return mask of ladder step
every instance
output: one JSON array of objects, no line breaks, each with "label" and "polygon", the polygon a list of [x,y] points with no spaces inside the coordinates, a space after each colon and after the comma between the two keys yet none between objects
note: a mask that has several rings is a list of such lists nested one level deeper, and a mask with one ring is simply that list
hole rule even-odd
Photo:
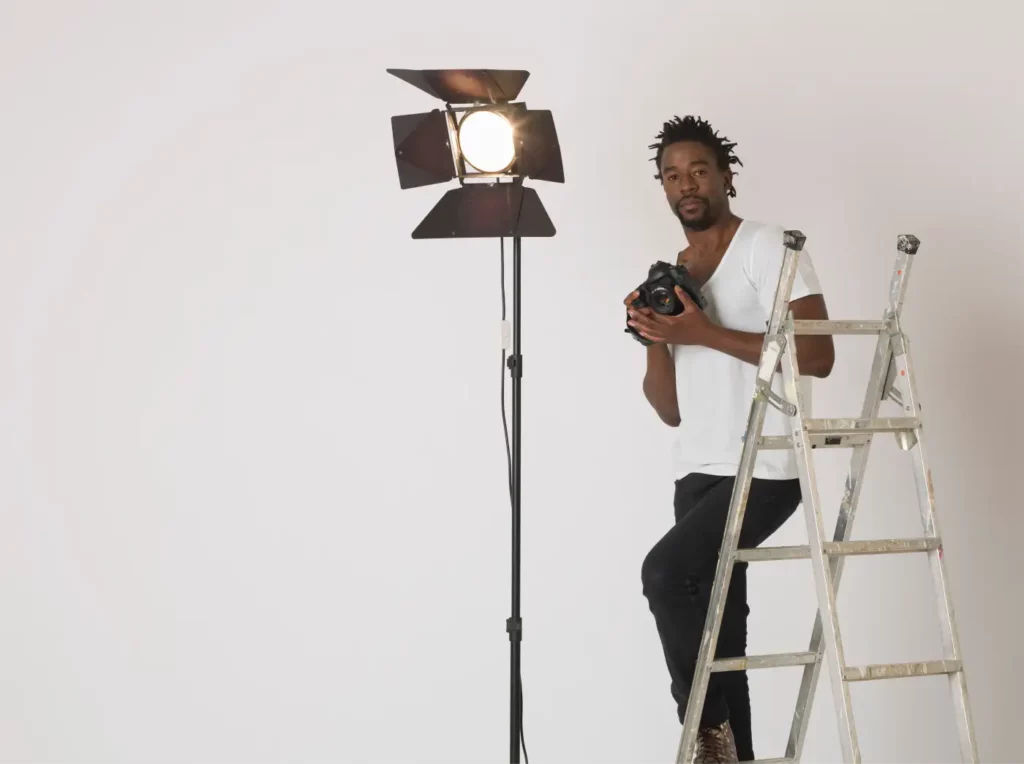
[{"label": "ladder step", "polygon": [[[874,435],[870,432],[862,432],[854,434],[809,433],[809,439],[812,449],[825,448],[847,448],[867,444]],[[762,436],[758,442],[758,448],[764,450],[780,450],[793,448],[792,436]]]},{"label": "ladder step", "polygon": [[[875,433],[895,433],[914,432],[920,425],[920,419],[915,417],[864,419],[835,418],[831,419],[809,419],[804,422],[811,448],[848,448],[867,444]],[[793,448],[792,436],[761,436],[758,440],[758,448],[762,450],[780,450]]]},{"label": "ladder step", "polygon": [[801,335],[820,335],[824,334],[839,335],[875,335],[887,330],[886,322],[882,321],[804,320],[794,320],[794,334]]},{"label": "ladder step", "polygon": [[889,418],[865,419],[834,418],[830,419],[809,419],[804,422],[808,434],[815,435],[849,436],[880,433],[895,433],[916,430],[920,425],[920,419],[916,417],[893,417]]},{"label": "ladder step", "polygon": [[962,662],[957,660],[940,660],[911,663],[883,664],[877,664],[858,667],[848,667],[844,669],[844,679],[849,682],[952,674],[962,671]]},{"label": "ladder step", "polygon": [[825,553],[832,555],[862,555],[925,552],[941,549],[941,539],[935,538],[913,538],[911,539],[887,539],[839,542],[825,542],[823,546]]},{"label": "ladder step", "polygon": [[742,562],[791,560],[809,559],[810,555],[808,545],[800,546],[784,546],[737,549],[736,560]]},{"label": "ladder step", "polygon": [[[910,539],[888,539],[836,542],[823,542],[823,550],[827,555],[842,556],[923,552],[933,551],[941,548],[941,540],[937,538],[914,538]],[[808,545],[792,546],[766,547],[748,549],[737,549],[736,560],[744,562],[810,559],[810,550]]]},{"label": "ladder step", "polygon": [[738,671],[769,668],[797,666],[812,664],[818,661],[818,654],[814,652],[799,652],[795,653],[770,654],[713,660],[711,672]]}]

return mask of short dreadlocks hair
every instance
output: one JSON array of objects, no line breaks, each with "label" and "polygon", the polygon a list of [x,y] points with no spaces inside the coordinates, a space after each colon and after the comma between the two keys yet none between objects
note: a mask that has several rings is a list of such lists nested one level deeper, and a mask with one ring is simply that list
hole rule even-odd
[{"label": "short dreadlocks hair", "polygon": [[[665,148],[672,144],[687,141],[698,142],[710,148],[715,154],[719,168],[724,170],[733,165],[743,165],[740,160],[732,151],[737,144],[729,141],[724,136],[720,137],[708,122],[699,117],[689,116],[682,118],[677,116],[664,123],[662,131],[654,137],[659,141],[648,148],[656,150],[656,155],[652,159],[656,164],[658,170],[654,177],[658,180],[662,180],[661,161]],[[736,196],[735,189],[731,184],[728,193],[731,198]]]}]

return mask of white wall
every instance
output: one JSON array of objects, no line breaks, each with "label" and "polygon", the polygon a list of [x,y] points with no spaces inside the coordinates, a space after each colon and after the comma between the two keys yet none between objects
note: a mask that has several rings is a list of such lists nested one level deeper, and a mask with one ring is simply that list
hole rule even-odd
[{"label": "white wall", "polygon": [[[522,95],[531,107],[554,109],[565,158],[567,185],[536,184],[559,235],[524,244],[524,673],[528,751],[535,762],[670,761],[679,734],[653,621],[640,592],[640,562],[671,521],[670,437],[641,397],[642,350],[622,333],[621,299],[655,258],[671,258],[683,240],[653,178],[648,145],[666,117],[698,112],[739,144],[738,214],[804,229],[835,317],[879,318],[900,232],[921,237],[904,318],[914,346],[950,572],[983,760],[1018,761],[1019,632],[1019,395],[1021,304],[1020,4],[853,3],[829,12],[819,3],[629,3],[600,14],[564,3],[378,4],[7,2],[0,4],[0,508],[0,757],[6,761],[501,761],[507,754],[509,523],[499,399],[499,278],[497,241],[413,242],[409,235],[442,190],[400,191],[391,155],[389,116],[433,108],[435,101],[384,73],[385,67],[524,67],[533,73]],[[937,657],[939,650],[924,559],[850,562],[839,601],[853,663]],[[854,687],[865,761],[943,761],[957,758],[949,698],[941,678]],[[804,650],[814,610],[807,563],[779,563],[752,571],[751,651]],[[875,448],[855,536],[912,535],[918,530],[911,474],[885,438]],[[753,675],[757,753],[782,755],[799,669]],[[816,414],[858,411],[871,340],[844,338],[833,377],[815,388]],[[840,758],[827,678],[812,716],[805,761]],[[819,456],[831,525],[846,465],[843,453]],[[799,515],[772,541],[800,543]]]}]

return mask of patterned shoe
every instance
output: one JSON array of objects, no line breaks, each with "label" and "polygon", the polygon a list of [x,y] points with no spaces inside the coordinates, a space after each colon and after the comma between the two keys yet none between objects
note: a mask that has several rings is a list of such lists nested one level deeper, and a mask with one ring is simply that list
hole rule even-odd
[{"label": "patterned shoe", "polygon": [[694,764],[738,764],[738,756],[734,738],[730,725],[727,721],[715,727],[701,728],[698,732],[698,736],[695,748]]}]

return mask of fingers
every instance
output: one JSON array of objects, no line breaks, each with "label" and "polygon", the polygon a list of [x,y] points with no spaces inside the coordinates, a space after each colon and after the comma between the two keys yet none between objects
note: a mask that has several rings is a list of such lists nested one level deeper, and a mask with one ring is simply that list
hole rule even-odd
[{"label": "fingers", "polygon": [[675,288],[675,292],[683,303],[685,310],[699,310],[700,308],[683,288],[677,285]]},{"label": "fingers", "polygon": [[630,310],[630,318],[627,323],[644,337],[655,342],[659,342],[664,341],[663,331],[663,327],[660,322],[653,313],[635,310]]},{"label": "fingers", "polygon": [[627,307],[631,306],[631,305],[636,298],[639,297],[639,292],[640,291],[636,290],[632,292],[625,298],[624,303]]}]

